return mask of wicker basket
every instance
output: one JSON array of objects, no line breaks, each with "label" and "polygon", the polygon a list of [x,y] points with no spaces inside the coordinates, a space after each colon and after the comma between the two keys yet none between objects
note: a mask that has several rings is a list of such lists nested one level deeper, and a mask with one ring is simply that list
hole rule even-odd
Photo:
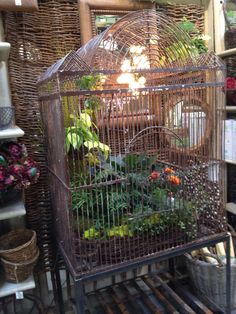
[{"label": "wicker basket", "polygon": [[0,237],[0,256],[6,260],[10,262],[17,263],[23,263],[24,261],[28,261],[32,259],[36,255],[37,251],[36,238],[36,232],[32,230],[26,229],[17,229],[10,232]]},{"label": "wicker basket", "polygon": [[14,108],[12,107],[0,107],[0,130],[5,129],[11,126],[13,121],[14,115]]},{"label": "wicker basket", "polygon": [[18,283],[23,281],[27,279],[31,274],[35,265],[36,265],[39,255],[39,249],[38,251],[37,249],[36,254],[33,258],[29,260],[24,262],[16,263],[10,262],[2,258],[1,261],[4,271],[5,275],[5,279],[10,282]]},{"label": "wicker basket", "polygon": [[[214,255],[210,255],[218,260],[218,264],[215,265],[208,262],[202,261],[198,259],[193,259],[189,254],[185,254],[188,271],[192,282],[196,289],[199,296],[200,297],[205,295],[225,311],[227,306],[226,303],[226,265],[221,262],[219,258]],[[236,263],[231,266],[231,309],[236,308]]]}]

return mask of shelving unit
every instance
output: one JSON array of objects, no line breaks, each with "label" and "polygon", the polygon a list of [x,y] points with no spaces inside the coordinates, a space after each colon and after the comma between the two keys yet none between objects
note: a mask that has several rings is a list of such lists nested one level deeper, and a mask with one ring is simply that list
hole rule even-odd
[{"label": "shelving unit", "polygon": [[227,203],[226,206],[226,210],[231,213],[235,215],[236,215],[236,204],[231,202],[229,203]]},{"label": "shelving unit", "polygon": [[[19,283],[15,283],[5,282],[4,277],[0,277],[0,298],[8,296],[16,293],[35,288],[35,282],[32,274],[29,278],[23,282]],[[5,205],[0,207],[0,221],[14,218],[24,216],[26,213],[24,203],[21,197],[20,197],[9,202]],[[24,131],[16,126],[14,126],[7,129],[0,130],[0,141],[3,140],[21,137],[24,135]]]},{"label": "shelving unit", "polygon": [[[225,58],[234,55],[236,55],[236,48],[232,48],[234,49],[229,49],[216,54],[222,58]],[[236,215],[236,204],[232,202],[228,202],[227,204],[226,202],[226,208],[227,212],[232,213],[230,214]],[[233,106],[229,104],[229,105],[226,106],[226,112],[229,113],[236,113],[236,106]],[[236,160],[225,160],[226,164],[229,164],[236,165]],[[236,88],[230,88],[225,90],[228,93],[236,92]]]},{"label": "shelving unit", "polygon": [[226,111],[229,112],[236,112],[236,106],[226,106]]},{"label": "shelving unit", "polygon": [[8,296],[16,293],[20,291],[20,292],[35,288],[35,282],[32,274],[30,277],[25,280],[25,281],[20,283],[16,283],[4,282],[4,280],[0,280],[0,298]]},{"label": "shelving unit", "polygon": [[23,216],[27,213],[26,212],[23,200],[18,199],[20,200],[13,201],[4,206],[0,208],[0,221],[17,217]]},{"label": "shelving unit", "polygon": [[7,129],[1,130],[0,131],[0,140],[3,139],[15,138],[22,137],[24,135],[24,131],[18,127],[16,126],[14,126]]},{"label": "shelving unit", "polygon": [[229,164],[232,164],[236,165],[236,161],[234,160],[225,160],[225,162]]},{"label": "shelving unit", "polygon": [[[0,298],[4,297],[23,291],[35,288],[35,282],[32,274],[28,279],[23,282],[19,283],[15,283],[5,282],[3,275],[0,279]],[[0,206],[0,221],[14,218],[24,216],[26,212],[23,200],[20,197],[11,201],[5,205]],[[0,140],[14,139],[24,136],[24,131],[17,126],[13,126],[6,129],[0,130]],[[0,42],[0,61],[6,61],[9,54],[10,44],[5,42]]]},{"label": "shelving unit", "polygon": [[[8,296],[16,293],[35,288],[35,282],[32,274],[29,278],[23,282],[19,283],[12,283],[4,281],[4,277],[0,277],[0,298]],[[14,218],[24,216],[26,212],[24,203],[21,197],[11,201],[5,205],[0,207],[0,221]],[[0,141],[3,140],[21,137],[24,135],[24,131],[16,126],[14,126],[7,129],[0,130]]]}]

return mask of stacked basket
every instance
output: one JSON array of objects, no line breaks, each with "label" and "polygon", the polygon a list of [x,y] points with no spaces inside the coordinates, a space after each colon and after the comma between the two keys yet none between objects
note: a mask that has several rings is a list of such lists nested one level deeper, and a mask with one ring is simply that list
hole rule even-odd
[{"label": "stacked basket", "polygon": [[23,281],[27,279],[31,274],[35,265],[36,265],[39,256],[39,252],[38,248],[36,244],[36,235],[35,231],[27,229],[17,229],[19,230],[14,230],[0,237],[0,250],[1,262],[5,273],[5,277],[7,281],[18,283]]},{"label": "stacked basket", "polygon": [[9,106],[5,107],[0,107],[0,130],[2,130],[12,126],[13,122],[14,114],[14,108]]}]

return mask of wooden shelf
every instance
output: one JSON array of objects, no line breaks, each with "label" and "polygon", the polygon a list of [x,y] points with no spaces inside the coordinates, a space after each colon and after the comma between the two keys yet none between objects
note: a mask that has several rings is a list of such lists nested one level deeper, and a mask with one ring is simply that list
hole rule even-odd
[{"label": "wooden shelf", "polygon": [[229,112],[236,112],[236,106],[226,106],[226,111]]},{"label": "wooden shelf", "polygon": [[25,207],[23,201],[19,199],[18,200],[10,202],[6,205],[2,206],[0,206],[0,220],[10,219],[15,217],[24,216],[26,213]]},{"label": "wooden shelf", "polygon": [[226,206],[226,210],[231,213],[236,215],[236,203],[227,203]]},{"label": "wooden shelf", "polygon": [[11,47],[10,43],[6,42],[0,42],[0,62],[3,61],[7,61],[9,55],[10,47]]},{"label": "wooden shelf", "polygon": [[0,298],[8,296],[14,294],[19,291],[23,291],[36,288],[35,287],[35,282],[32,274],[30,277],[23,282],[19,283],[12,283],[1,280],[0,283]]},{"label": "wooden shelf", "polygon": [[236,165],[236,160],[225,160],[226,163],[232,164]]},{"label": "wooden shelf", "polygon": [[15,138],[16,138],[20,137],[24,135],[24,131],[18,127],[16,126],[15,126],[2,130],[0,130],[0,139]]},{"label": "wooden shelf", "polygon": [[236,54],[236,48],[232,48],[232,49],[225,50],[217,53],[218,56],[222,58],[234,55]]}]

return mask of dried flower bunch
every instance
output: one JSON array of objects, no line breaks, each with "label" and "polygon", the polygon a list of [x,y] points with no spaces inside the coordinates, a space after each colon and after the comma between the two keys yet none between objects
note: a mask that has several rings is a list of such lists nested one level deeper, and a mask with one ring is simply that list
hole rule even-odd
[{"label": "dried flower bunch", "polygon": [[36,163],[32,158],[28,156],[26,147],[24,144],[20,144],[12,141],[10,142],[3,142],[0,146],[0,191],[6,191],[12,188],[20,190],[24,188],[27,188],[38,180],[40,174],[38,165]]}]

